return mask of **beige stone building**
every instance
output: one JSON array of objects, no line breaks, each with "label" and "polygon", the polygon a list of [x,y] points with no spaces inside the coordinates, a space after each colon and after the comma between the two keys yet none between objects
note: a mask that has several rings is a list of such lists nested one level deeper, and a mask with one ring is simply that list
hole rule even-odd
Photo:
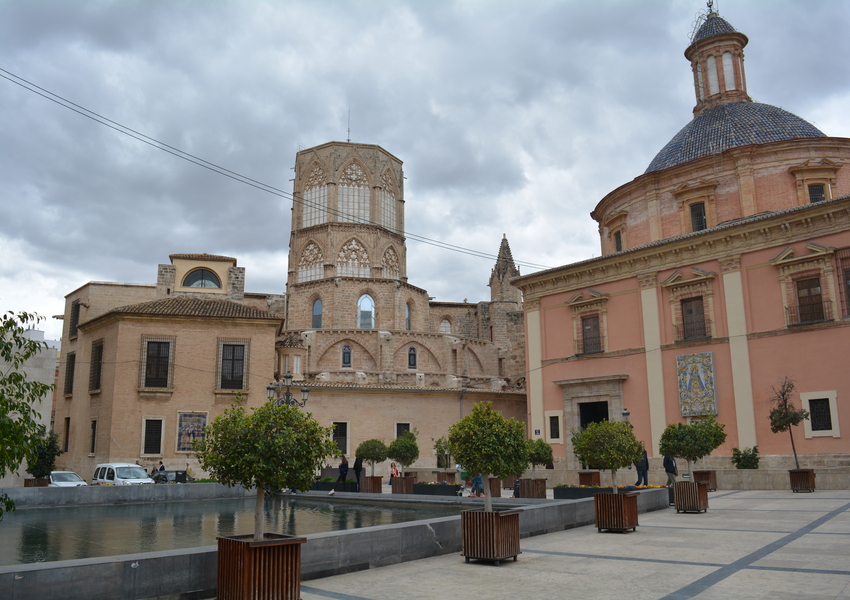
[{"label": "beige stone building", "polygon": [[306,385],[311,391],[306,409],[324,425],[335,427],[335,440],[348,456],[366,439],[379,438],[388,444],[404,429],[419,431],[420,458],[413,466],[426,470],[436,467],[432,441],[446,434],[450,425],[470,412],[474,401],[489,400],[506,415],[525,420],[525,355],[520,292],[508,281],[519,274],[504,238],[490,278],[491,301],[472,303],[432,302],[426,291],[407,282],[402,162],[376,145],[329,143],[297,153],[287,295],[252,294],[244,292],[244,272],[234,258],[203,254],[176,254],[159,267],[155,284],[88,283],[66,296],[60,393],[56,405],[55,427],[67,452],[58,463],[89,478],[96,463],[139,460],[148,469],[162,460],[167,468],[184,468],[188,462],[198,471],[188,444],[241,393],[249,407],[268,401],[267,387],[292,372],[294,393]]},{"label": "beige stone building", "polygon": [[[772,434],[768,422],[770,391],[787,375],[797,383],[795,402],[813,415],[794,432],[802,467],[818,468],[818,487],[845,487],[850,479],[850,447],[848,443],[850,380],[846,374],[850,337],[850,139],[829,137],[802,119],[774,106],[753,102],[747,92],[742,52],[749,39],[714,12],[702,20],[684,56],[691,62],[696,100],[693,119],[660,151],[643,174],[606,195],[590,215],[598,222],[602,249],[600,257],[525,276],[512,282],[524,292],[529,370],[529,424],[534,437],[542,437],[555,445],[557,477],[573,483],[579,466],[570,446],[570,431],[592,421],[621,418],[627,408],[636,433],[649,450],[657,483],[663,482],[657,443],[666,425],[711,413],[726,426],[728,440],[705,464],[726,471],[730,486],[741,480],[729,461],[733,449],[757,446],[766,468],[784,469],[793,466],[788,433]],[[759,485],[788,486],[787,474],[779,473],[777,480]]]}]

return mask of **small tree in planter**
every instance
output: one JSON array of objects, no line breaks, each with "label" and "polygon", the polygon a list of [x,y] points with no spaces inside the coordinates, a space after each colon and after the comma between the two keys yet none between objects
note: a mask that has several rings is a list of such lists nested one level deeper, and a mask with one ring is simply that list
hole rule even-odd
[{"label": "small tree in planter", "polygon": [[659,448],[662,455],[686,459],[688,464],[689,477],[693,482],[693,462],[708,455],[724,442],[727,436],[724,425],[717,422],[713,415],[696,418],[692,424],[677,423],[668,425],[662,434]]},{"label": "small tree in planter", "polygon": [[745,469],[759,469],[759,458],[757,445],[756,447],[740,449],[733,447],[731,461],[736,468],[740,470]]},{"label": "small tree in planter", "polygon": [[394,479],[393,485],[395,493],[412,493],[412,482],[409,490],[405,488],[404,470],[419,458],[419,449],[416,440],[416,433],[411,431],[405,431],[389,445],[387,454],[389,458],[401,465],[401,479],[397,483]]},{"label": "small tree in planter", "polygon": [[337,446],[330,438],[333,429],[320,426],[310,415],[302,413],[296,408],[269,402],[249,413],[241,405],[228,408],[204,429],[204,438],[194,441],[192,446],[202,467],[219,482],[230,487],[238,485],[256,490],[253,536],[234,536],[218,539],[217,599],[223,600],[261,597],[300,598],[300,545],[305,539],[264,533],[264,510],[265,490],[286,488],[310,489],[315,472],[322,467],[326,457],[338,454]]},{"label": "small tree in planter", "polygon": [[58,444],[58,436],[54,431],[47,432],[43,426],[41,428],[42,433],[33,446],[27,459],[27,469],[25,470],[37,480],[48,480],[50,473],[55,469],[55,461],[57,457],[63,453]]},{"label": "small tree in planter", "polygon": [[489,481],[485,485],[484,511],[462,511],[463,554],[468,562],[472,558],[499,561],[513,556],[515,560],[519,551],[519,510],[493,511],[489,477],[502,479],[523,471],[528,463],[524,424],[513,419],[505,419],[501,413],[493,410],[491,402],[475,403],[472,413],[450,427],[448,441],[450,452],[471,476],[481,473]]},{"label": "small tree in planter", "polygon": [[436,440],[434,444],[434,450],[437,460],[437,469],[443,469],[443,473],[438,474],[438,481],[446,483],[454,483],[454,473],[450,479],[448,471],[451,461],[451,454],[448,448],[448,439],[444,436]]},{"label": "small tree in planter", "polygon": [[540,438],[533,440],[527,440],[526,444],[528,461],[532,468],[531,480],[520,480],[520,496],[533,498],[540,497],[546,498],[545,485],[545,478],[539,485],[535,479],[536,465],[546,465],[552,463],[554,459],[551,445],[546,442]]},{"label": "small tree in planter", "polygon": [[792,427],[796,426],[810,417],[809,412],[802,408],[798,409],[794,406],[793,399],[795,383],[786,376],[778,387],[771,386],[771,395],[768,400],[773,406],[769,413],[770,426],[772,433],[789,432],[796,469],[800,469],[799,462],[793,437]]},{"label": "small tree in planter", "polygon": [[371,476],[363,478],[365,484],[361,489],[365,488],[365,492],[376,493],[381,491],[381,477],[375,477],[374,472],[376,463],[385,461],[388,456],[388,451],[387,447],[381,440],[375,439],[370,439],[363,442],[358,446],[355,453],[355,457],[367,462],[371,467]]},{"label": "small tree in planter", "polygon": [[617,493],[616,470],[632,465],[639,460],[643,451],[643,444],[636,438],[630,425],[626,422],[612,421],[603,421],[589,424],[586,428],[573,432],[572,439],[574,454],[582,463],[591,464],[601,470],[610,470],[612,479],[612,492]]}]

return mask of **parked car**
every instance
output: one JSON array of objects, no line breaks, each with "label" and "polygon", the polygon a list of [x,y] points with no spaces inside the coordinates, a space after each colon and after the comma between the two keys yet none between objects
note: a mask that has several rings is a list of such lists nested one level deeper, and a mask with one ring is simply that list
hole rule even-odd
[{"label": "parked car", "polygon": [[91,483],[93,485],[128,485],[153,484],[154,482],[147,474],[142,466],[126,463],[106,463],[97,465]]},{"label": "parked car", "polygon": [[151,477],[155,483],[159,484],[161,483],[165,484],[172,483],[187,483],[189,479],[185,470],[179,470],[175,471],[158,471],[152,474]]},{"label": "parked car", "polygon": [[66,471],[52,471],[49,476],[49,482],[48,487],[73,487],[86,486],[88,485],[79,475],[74,472]]}]

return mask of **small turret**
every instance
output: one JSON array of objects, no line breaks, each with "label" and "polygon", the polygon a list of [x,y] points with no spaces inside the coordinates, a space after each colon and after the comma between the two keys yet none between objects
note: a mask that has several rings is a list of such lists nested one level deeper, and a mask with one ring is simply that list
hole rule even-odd
[{"label": "small turret", "polygon": [[496,263],[492,271],[489,283],[491,290],[491,301],[504,301],[521,303],[522,299],[521,293],[519,289],[510,284],[510,279],[520,276],[520,271],[516,266],[512,257],[510,246],[504,233]]}]

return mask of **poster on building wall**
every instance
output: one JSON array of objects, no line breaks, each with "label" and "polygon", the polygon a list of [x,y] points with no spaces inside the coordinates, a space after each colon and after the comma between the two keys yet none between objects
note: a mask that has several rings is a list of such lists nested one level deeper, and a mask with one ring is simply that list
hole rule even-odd
[{"label": "poster on building wall", "polygon": [[203,439],[207,418],[207,413],[203,412],[196,413],[186,412],[182,412],[178,414],[178,433],[177,446],[176,450],[179,452],[188,452],[192,450],[191,445],[195,439]]},{"label": "poster on building wall", "polygon": [[713,366],[713,353],[707,352],[677,356],[677,372],[681,415],[685,417],[717,414],[717,407],[715,381]]}]

